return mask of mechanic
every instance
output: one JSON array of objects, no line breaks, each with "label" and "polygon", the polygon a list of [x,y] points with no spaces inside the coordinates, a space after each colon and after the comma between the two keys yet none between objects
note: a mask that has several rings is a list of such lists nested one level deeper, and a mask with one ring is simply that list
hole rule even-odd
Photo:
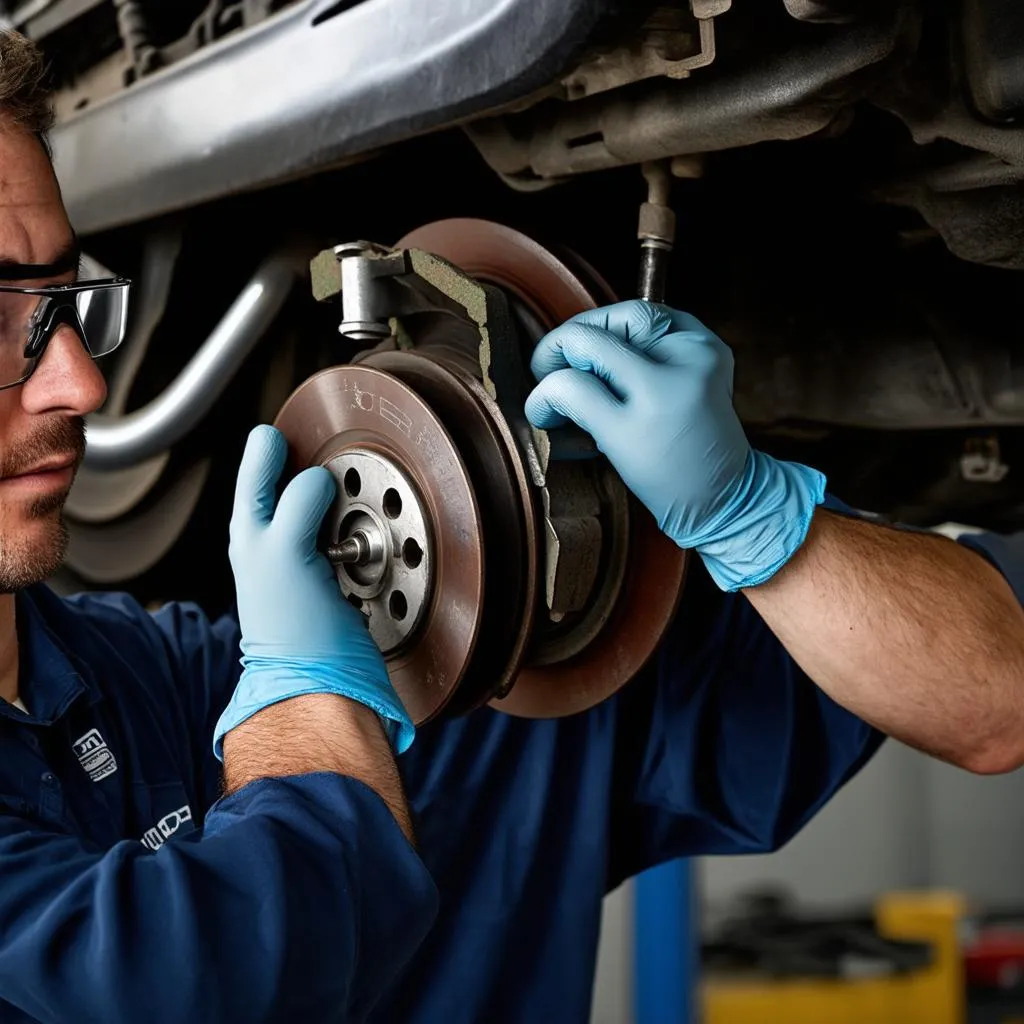
[{"label": "mechanic", "polygon": [[1024,613],[1006,580],[1024,581],[1019,552],[995,538],[977,540],[981,554],[941,538],[887,529],[821,509],[825,480],[810,468],[780,463],[750,448],[730,404],[731,362],[726,346],[687,315],[632,302],[577,318],[541,341],[527,414],[542,427],[570,418],[586,429],[675,542],[699,551],[675,624],[650,668],[610,700],[574,718],[530,722],[485,709],[413,732],[359,614],[343,599],[314,539],[334,492],[326,469],[305,470],[275,499],[285,454],[282,436],[266,426],[253,431],[239,471],[230,542],[239,618],[210,624],[196,607],[173,604],[151,615],[123,594],[62,600],[39,583],[58,566],[65,542],[60,511],[83,450],[83,417],[102,405],[105,385],[91,358],[113,349],[123,331],[123,282],[74,281],[75,246],[42,139],[48,121],[37,56],[21,39],[0,36],[0,270],[9,283],[0,290],[0,894],[0,1021],[381,1021],[420,1022],[585,1021],[588,1015],[603,894],[626,877],[673,856],[770,850],[786,840],[874,753],[885,731],[978,772],[1006,771],[1024,761]]},{"label": "mechanic", "polygon": [[[66,540],[60,512],[85,446],[83,417],[103,404],[106,385],[90,356],[111,351],[124,336],[125,282],[76,280],[79,255],[42,137],[50,118],[39,55],[25,40],[8,32],[0,40],[0,298],[0,1021],[225,1022],[362,1020],[422,939],[435,916],[437,889],[408,841],[412,827],[391,748],[404,749],[413,732],[366,628],[357,628],[313,545],[320,520],[334,496],[326,471],[297,478],[284,493],[270,522],[286,444],[270,427],[256,434],[240,470],[230,546],[245,633],[245,668],[232,713],[241,722],[248,700],[275,704],[225,737],[223,777],[211,750],[215,724],[238,678],[237,622],[210,628],[195,609],[172,607],[151,619],[127,597],[97,597],[64,603],[38,582],[58,568]],[[338,674],[358,701],[332,693]]]}]

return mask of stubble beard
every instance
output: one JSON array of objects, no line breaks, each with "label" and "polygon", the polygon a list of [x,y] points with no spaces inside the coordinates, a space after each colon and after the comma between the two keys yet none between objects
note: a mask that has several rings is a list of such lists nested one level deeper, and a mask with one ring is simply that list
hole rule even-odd
[{"label": "stubble beard", "polygon": [[[34,499],[24,512],[22,520],[29,528],[18,532],[9,529],[0,535],[0,593],[10,594],[42,581],[52,575],[62,564],[67,550],[69,534],[62,512],[69,493],[65,490]],[[60,419],[49,423],[31,438],[0,453],[0,478],[14,475],[52,455],[74,452],[78,466],[85,452],[85,424],[82,418]]]}]

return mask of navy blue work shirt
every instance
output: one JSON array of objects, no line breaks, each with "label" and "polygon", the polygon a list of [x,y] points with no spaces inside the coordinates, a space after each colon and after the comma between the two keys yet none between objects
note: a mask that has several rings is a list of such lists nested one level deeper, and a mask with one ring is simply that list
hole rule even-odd
[{"label": "navy blue work shirt", "polygon": [[[788,840],[877,749],[881,736],[834,703],[805,677],[743,596],[720,594],[697,563],[691,573],[679,614],[653,665],[616,696],[590,711],[564,720],[526,721],[483,709],[464,718],[425,726],[400,764],[417,830],[418,854],[413,852],[379,798],[356,781],[328,773],[259,782],[219,799],[219,766],[211,755],[211,730],[238,677],[238,627],[230,619],[211,624],[191,605],[171,605],[152,616],[123,594],[60,599],[41,586],[17,595],[22,693],[30,715],[0,703],[0,1021],[90,1024],[370,1021],[426,1024],[587,1021],[603,895],[626,878],[670,857],[766,851]],[[1016,584],[1024,580],[1023,548],[1002,541],[985,552]]]}]

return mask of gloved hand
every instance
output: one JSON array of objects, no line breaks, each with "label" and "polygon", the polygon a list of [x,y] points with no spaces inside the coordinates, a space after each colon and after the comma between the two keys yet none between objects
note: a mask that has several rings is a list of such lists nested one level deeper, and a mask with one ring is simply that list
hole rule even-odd
[{"label": "gloved hand", "polygon": [[825,478],[819,472],[798,464],[781,462],[751,448],[732,405],[733,358],[725,344],[691,315],[637,300],[582,313],[541,339],[531,364],[539,383],[527,400],[526,415],[537,428],[551,429],[571,420],[590,433],[626,484],[654,515],[661,529],[681,547],[697,549],[717,584],[726,591],[755,586],[767,580],[789,560],[805,539],[815,507],[824,499]]},{"label": "gloved hand", "polygon": [[360,613],[342,597],[332,565],[315,548],[320,525],[336,495],[335,479],[321,466],[305,470],[289,483],[275,509],[275,488],[286,461],[287,445],[282,434],[270,426],[258,426],[251,432],[239,470],[230,533],[230,557],[236,584],[243,671],[233,696],[215,728],[214,751],[220,759],[223,735],[256,713],[280,701],[307,694],[334,693],[366,705],[378,713],[394,746],[400,754],[413,742],[414,727],[391,684],[383,660]]}]

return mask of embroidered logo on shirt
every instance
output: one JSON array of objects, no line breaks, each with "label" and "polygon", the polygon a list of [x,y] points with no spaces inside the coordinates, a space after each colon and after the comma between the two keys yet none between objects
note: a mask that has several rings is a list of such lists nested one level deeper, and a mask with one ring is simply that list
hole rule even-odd
[{"label": "embroidered logo on shirt", "polygon": [[101,781],[117,771],[116,759],[97,729],[92,729],[73,743],[73,749],[80,763],[93,782]]},{"label": "embroidered logo on shirt", "polygon": [[191,806],[186,805],[166,815],[152,828],[148,829],[140,841],[151,850],[155,852],[184,824],[192,820]]}]

